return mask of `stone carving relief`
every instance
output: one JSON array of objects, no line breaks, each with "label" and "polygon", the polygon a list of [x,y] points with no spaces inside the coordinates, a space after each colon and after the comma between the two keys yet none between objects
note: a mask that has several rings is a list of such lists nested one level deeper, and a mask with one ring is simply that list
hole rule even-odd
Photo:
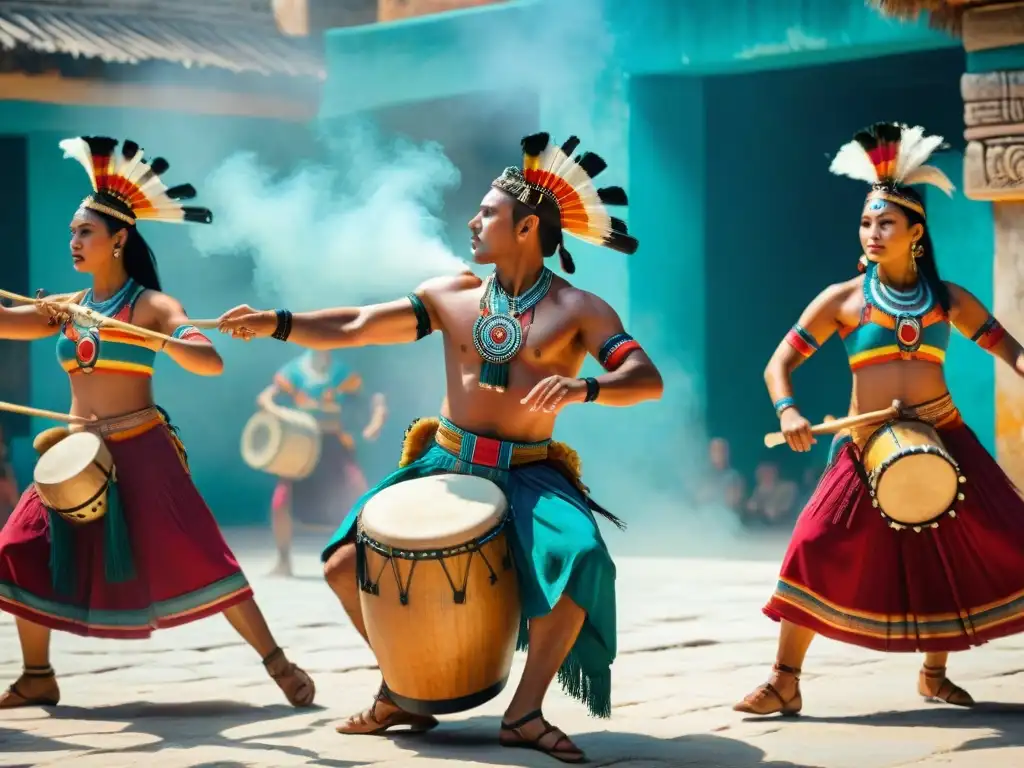
[{"label": "stone carving relief", "polygon": [[1024,70],[978,74],[966,74],[962,77],[961,90],[964,102],[965,136],[968,142],[965,159],[965,194],[971,199],[992,201],[1024,200]]}]

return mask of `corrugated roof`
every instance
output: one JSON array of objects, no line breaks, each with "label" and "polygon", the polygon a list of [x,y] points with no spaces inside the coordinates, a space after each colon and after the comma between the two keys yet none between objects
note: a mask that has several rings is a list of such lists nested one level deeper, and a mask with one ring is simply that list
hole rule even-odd
[{"label": "corrugated roof", "polygon": [[323,78],[326,70],[314,40],[287,37],[277,30],[269,0],[40,0],[0,0],[0,49],[27,50],[46,55],[61,54],[79,58],[94,58],[113,63],[136,64],[150,61],[171,62],[187,67],[212,67],[239,73]]},{"label": "corrugated roof", "polygon": [[929,22],[932,27],[956,34],[960,34],[962,17],[965,9],[964,4],[952,5],[942,0],[867,0],[869,5],[879,10],[885,15],[907,20],[916,20],[923,14],[927,14]]}]

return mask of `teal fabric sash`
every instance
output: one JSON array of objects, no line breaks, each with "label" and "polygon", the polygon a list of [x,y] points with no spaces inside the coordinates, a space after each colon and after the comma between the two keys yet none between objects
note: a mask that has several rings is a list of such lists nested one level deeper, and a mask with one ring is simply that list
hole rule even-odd
[{"label": "teal fabric sash", "polygon": [[471,474],[493,480],[505,492],[511,511],[511,543],[519,580],[523,612],[517,649],[528,649],[527,620],[549,613],[564,593],[587,612],[586,619],[576,641],[558,672],[558,679],[565,692],[585,704],[592,716],[608,718],[611,713],[611,665],[616,655],[616,632],[615,567],[584,495],[562,473],[545,461],[504,470],[469,463],[432,442],[420,458],[392,473],[361,497],[356,503],[321,554],[324,561],[352,535],[359,512],[368,499],[385,488],[401,482],[440,473]]}]

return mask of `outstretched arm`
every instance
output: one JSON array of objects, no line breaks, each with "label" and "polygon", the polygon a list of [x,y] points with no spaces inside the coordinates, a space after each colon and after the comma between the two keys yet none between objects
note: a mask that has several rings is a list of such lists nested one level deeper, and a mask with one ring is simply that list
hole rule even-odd
[{"label": "outstretched arm", "polygon": [[220,317],[220,330],[240,338],[265,337],[273,336],[307,348],[323,350],[376,345],[393,345],[413,342],[442,327],[435,305],[438,294],[479,285],[479,279],[470,272],[453,277],[434,278],[423,283],[412,293],[399,300],[360,307],[343,307],[293,314],[285,310],[256,311],[247,306],[237,307]]},{"label": "outstretched arm", "polygon": [[138,300],[133,318],[134,323],[173,337],[172,342],[153,341],[154,348],[161,349],[179,365],[189,372],[204,376],[219,376],[223,371],[223,361],[210,341],[203,333],[190,324],[186,312],[180,303],[171,296],[155,291],[146,291]]},{"label": "outstretched arm", "polygon": [[947,282],[950,294],[950,320],[960,333],[996,357],[1004,361],[1020,375],[1024,377],[1024,350],[1019,342],[1009,334],[985,306],[972,294],[966,289],[954,283]]},{"label": "outstretched arm", "polygon": [[787,333],[768,362],[764,372],[764,379],[789,446],[795,451],[808,451],[814,442],[809,423],[801,416],[794,399],[791,379],[793,371],[816,352],[835,332],[840,309],[849,289],[848,284],[835,284],[822,291],[802,312],[797,323]]}]

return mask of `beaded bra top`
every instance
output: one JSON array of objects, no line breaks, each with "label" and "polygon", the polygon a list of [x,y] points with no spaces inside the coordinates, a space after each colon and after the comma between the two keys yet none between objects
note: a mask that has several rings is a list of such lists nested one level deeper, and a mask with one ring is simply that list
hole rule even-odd
[{"label": "beaded bra top", "polygon": [[870,264],[864,279],[863,288],[865,303],[858,326],[842,328],[839,332],[847,352],[851,369],[855,371],[868,366],[899,360],[916,360],[943,365],[950,338],[950,325],[948,316],[936,299],[926,280],[919,279],[913,288],[903,291],[887,286],[879,279],[877,265]]},{"label": "beaded bra top", "polygon": [[[56,350],[58,362],[69,375],[85,374],[95,372],[114,373],[152,377],[156,352],[146,346],[146,339],[139,335],[107,327],[99,328],[77,318],[73,318],[64,324],[57,339]],[[92,289],[88,291],[79,304],[111,318],[130,323],[136,302],[146,288],[129,278],[124,285],[111,297],[103,301],[94,301]]]}]

